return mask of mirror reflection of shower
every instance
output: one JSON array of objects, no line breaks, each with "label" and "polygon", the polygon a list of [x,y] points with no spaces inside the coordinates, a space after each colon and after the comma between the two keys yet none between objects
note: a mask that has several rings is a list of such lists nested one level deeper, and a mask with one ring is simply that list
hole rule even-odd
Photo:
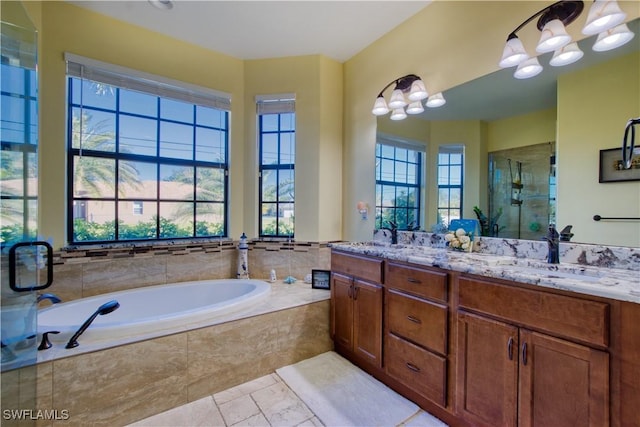
[{"label": "mirror reflection of shower", "polygon": [[489,217],[492,223],[491,236],[498,237],[537,240],[543,236],[549,224],[555,222],[555,142],[539,144],[491,152],[489,154]]}]

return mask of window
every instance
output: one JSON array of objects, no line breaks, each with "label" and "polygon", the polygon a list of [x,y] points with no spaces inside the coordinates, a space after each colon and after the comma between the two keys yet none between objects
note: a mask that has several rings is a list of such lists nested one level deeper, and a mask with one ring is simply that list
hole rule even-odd
[{"label": "window", "polygon": [[463,169],[464,147],[460,145],[440,146],[438,157],[438,223],[450,224],[451,220],[462,218],[463,182]]},{"label": "window", "polygon": [[2,77],[0,127],[1,148],[0,153],[0,194],[1,198],[0,211],[2,219],[0,241],[2,245],[35,238],[37,229],[37,212],[38,146],[37,73],[35,68],[27,67],[3,57],[3,61],[0,67]]},{"label": "window", "polygon": [[212,91],[151,76],[67,54],[68,73],[68,138],[69,234],[73,243],[169,239],[220,236],[226,235],[227,221],[229,110],[230,99]]},{"label": "window", "polygon": [[296,130],[295,115],[295,95],[281,95],[270,97],[257,97],[259,150],[259,235],[265,237],[292,237],[294,233],[295,173],[295,134]]},{"label": "window", "polygon": [[376,220],[375,227],[379,229],[385,227],[389,227],[391,222],[395,223],[400,231],[420,227],[420,206],[422,175],[422,168],[424,152],[415,147],[409,147],[408,144],[395,143],[382,138],[382,142],[376,143]]}]

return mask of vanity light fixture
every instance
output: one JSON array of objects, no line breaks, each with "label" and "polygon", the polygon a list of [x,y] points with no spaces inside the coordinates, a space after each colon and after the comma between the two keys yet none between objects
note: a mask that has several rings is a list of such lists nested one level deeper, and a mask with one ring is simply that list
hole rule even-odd
[{"label": "vanity light fixture", "polygon": [[[386,85],[380,92],[375,101],[372,113],[378,116],[385,115],[391,111],[390,120],[402,120],[406,118],[408,114],[419,114],[425,111],[421,102],[429,96],[424,83],[419,76],[413,74],[409,74],[393,81]],[[384,97],[384,92],[393,85],[395,85],[388,103]]]},{"label": "vanity light fixture", "polygon": [[164,10],[169,10],[173,8],[173,1],[171,0],[148,0],[151,5],[159,9]]},{"label": "vanity light fixture", "polygon": [[[584,1],[563,0],[552,4],[539,11],[527,19],[509,34],[499,66],[503,68],[518,66],[513,76],[520,79],[532,77],[542,72],[542,67],[536,58],[530,58],[518,37],[516,33],[534,19],[538,18],[536,25],[541,32],[541,36],[536,48],[536,52],[543,53],[555,51],[549,65],[556,66],[568,65],[582,58],[583,53],[576,44],[571,42],[571,37],[566,30],[566,26],[575,21],[584,9]],[[594,0],[589,11],[588,18],[582,31],[585,36],[600,33],[593,47],[593,51],[603,51],[613,49],[623,45],[635,36],[624,23],[626,15],[619,7],[616,0]]]},{"label": "vanity light fixture", "polygon": [[426,102],[426,106],[430,108],[436,108],[441,106],[445,104],[446,102],[441,92],[439,92],[435,94],[430,96],[429,97]]}]

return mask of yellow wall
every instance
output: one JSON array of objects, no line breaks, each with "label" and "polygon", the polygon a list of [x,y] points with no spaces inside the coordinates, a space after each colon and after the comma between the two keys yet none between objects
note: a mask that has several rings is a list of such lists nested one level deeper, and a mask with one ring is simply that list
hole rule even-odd
[{"label": "yellow wall", "polygon": [[555,141],[556,135],[556,108],[549,109],[509,118],[492,121],[487,123],[488,144],[487,148],[489,152],[538,144],[548,142]]},{"label": "yellow wall", "polygon": [[[253,238],[257,229],[256,148],[254,98],[255,94],[293,92],[297,94],[298,140],[296,239],[316,241],[337,240],[370,240],[373,230],[373,216],[364,222],[355,208],[359,200],[375,206],[374,163],[377,118],[370,113],[376,93],[391,80],[409,73],[421,75],[431,93],[445,90],[496,70],[506,35],[513,30],[514,22],[538,11],[542,5],[536,1],[436,1],[343,64],[319,56],[253,61],[244,61],[211,51],[60,2],[24,2],[25,7],[34,18],[40,34],[40,192],[39,231],[43,236],[53,237],[56,248],[65,244],[66,204],[65,72],[64,51],[230,93],[232,97],[230,156],[230,237],[238,236],[243,230]],[[581,83],[564,81],[559,85],[558,132],[556,139],[560,164],[563,159],[578,160],[585,154],[577,140],[584,140],[586,132],[602,144],[601,148],[610,148],[619,143],[622,125],[618,122],[604,126],[602,119],[576,123],[577,112],[588,108],[581,91],[587,89],[589,78]],[[476,202],[481,205],[486,198],[486,151],[509,143],[497,135],[501,128],[471,122],[457,129],[461,134],[451,134],[444,123],[429,129],[429,156],[432,160],[439,144],[464,142],[466,146],[467,184],[473,185],[465,195],[465,217]],[[594,164],[595,149],[588,153],[581,179],[575,178],[574,169],[559,169],[559,223],[574,221],[581,198],[573,189],[574,182],[584,183]],[[640,16],[640,2],[622,1],[621,5],[631,19]],[[524,28],[520,35],[528,49],[537,41],[537,30]],[[568,30],[577,41],[585,36],[579,34],[584,13]],[[565,93],[575,87],[582,104],[569,107],[572,96]],[[598,185],[604,191],[637,184]],[[631,109],[623,113],[625,120],[639,111]],[[432,187],[428,197],[431,205],[435,191]],[[637,61],[628,68],[637,72]],[[436,213],[430,212],[427,227]],[[629,96],[628,88],[618,96]]]},{"label": "yellow wall", "polygon": [[[309,56],[247,61],[245,66],[246,144],[246,165],[258,165],[255,111],[255,96],[261,94],[296,93],[296,167],[295,178],[296,192],[295,215],[295,238],[302,241],[339,240],[341,235],[341,177],[339,165],[341,165],[342,103],[342,65],[322,56]],[[252,208],[244,210],[244,223],[248,235],[256,236],[258,232],[258,222],[256,204],[258,198],[257,177],[255,167],[245,169],[245,206]]]},{"label": "yellow wall", "polygon": [[[557,210],[558,225],[573,224],[574,241],[593,242],[640,247],[640,222],[621,222],[617,221],[595,222],[592,218],[596,214],[606,217],[640,217],[640,182],[599,183],[599,150],[621,147],[624,127],[628,119],[640,117],[640,53],[636,52],[607,63],[563,76],[558,80],[558,129],[557,160],[559,164],[557,178],[559,204]],[[640,134],[636,129],[636,137]]]},{"label": "yellow wall", "polygon": [[237,237],[244,231],[250,237],[257,237],[257,170],[255,126],[255,95],[290,92],[297,93],[298,145],[296,220],[296,239],[311,241],[338,240],[341,235],[341,197],[342,79],[342,65],[325,57],[317,56],[260,61],[244,61],[205,49],[62,2],[24,2],[35,15],[42,17],[39,28],[41,36],[40,63],[40,151],[39,234],[54,240],[54,248],[67,245],[66,232],[66,86],[64,53],[68,52],[94,59],[229,93],[232,97],[230,145],[229,237]]},{"label": "yellow wall", "polygon": [[[362,222],[356,211],[348,208],[367,195],[365,201],[372,204],[375,199],[375,189],[373,185],[360,186],[355,178],[359,176],[373,176],[374,163],[366,160],[374,157],[376,118],[370,113],[376,94],[390,81],[411,72],[422,77],[430,93],[443,91],[497,70],[506,37],[520,22],[540,10],[544,3],[533,1],[435,1],[404,23],[375,42],[345,63],[345,130],[344,153],[344,238],[348,240],[369,240],[372,234],[374,221]],[[529,25],[518,33],[528,51],[533,52],[540,35],[534,25]],[[582,196],[565,186],[565,191],[559,195],[559,213],[564,205],[578,206]],[[640,3],[633,1],[619,1],[629,20],[640,17]],[[584,38],[580,31],[586,17],[586,12],[567,30],[576,41]],[[611,139],[619,140],[623,125],[617,124],[615,130],[610,128],[607,136]],[[482,171],[486,169],[486,148],[483,160],[467,157],[467,162],[477,162]],[[478,192],[476,199],[486,201],[486,183]],[[558,138],[545,138],[537,143],[556,139],[559,149],[562,141]],[[560,170],[562,170],[562,151],[559,151]],[[568,221],[567,217],[559,216],[559,222]],[[486,145],[491,137],[480,138]],[[637,62],[632,68],[638,76]],[[558,121],[564,116],[558,109]],[[581,95],[585,101],[590,95]],[[467,178],[467,184],[473,181]]]},{"label": "yellow wall", "polygon": [[429,188],[429,204],[428,221],[425,225],[425,230],[431,225],[437,223],[437,214],[436,210],[438,198],[437,189],[437,158],[439,147],[444,145],[453,144],[464,144],[464,161],[463,218],[476,218],[473,207],[478,206],[486,210],[487,190],[487,179],[488,171],[486,150],[486,124],[480,121],[432,121],[429,152],[431,161],[428,165],[431,174],[433,183]]}]

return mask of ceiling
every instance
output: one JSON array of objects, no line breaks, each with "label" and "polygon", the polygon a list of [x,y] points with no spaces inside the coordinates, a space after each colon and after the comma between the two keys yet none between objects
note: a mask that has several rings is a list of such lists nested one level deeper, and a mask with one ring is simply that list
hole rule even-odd
[{"label": "ceiling", "polygon": [[146,0],[123,1],[89,0],[80,1],[70,0],[69,3],[212,50],[243,60],[321,54],[340,62],[344,62],[428,5],[430,1],[421,0],[401,1],[313,1],[309,0],[287,1],[253,1],[237,0],[233,1],[173,0],[173,9],[163,10],[155,7]]}]

